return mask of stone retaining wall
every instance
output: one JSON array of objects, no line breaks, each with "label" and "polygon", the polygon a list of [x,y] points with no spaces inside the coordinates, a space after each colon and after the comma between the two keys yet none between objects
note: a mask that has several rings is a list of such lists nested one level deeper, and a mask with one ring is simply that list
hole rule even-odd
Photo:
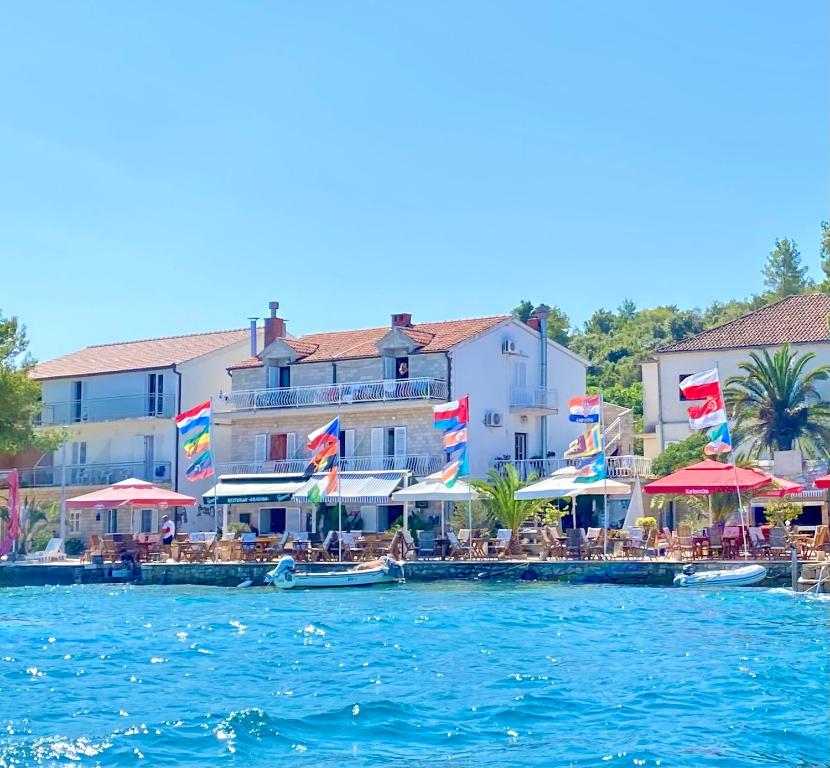
[{"label": "stone retaining wall", "polygon": [[[405,576],[408,582],[426,582],[448,580],[531,580],[567,582],[584,584],[597,583],[662,586],[669,586],[685,563],[657,561],[416,561],[405,564]],[[257,586],[262,585],[265,574],[274,567],[274,563],[152,563],[142,565],[131,573],[125,573],[106,565],[98,568],[77,564],[23,565],[4,564],[0,569],[0,586],[37,586],[67,584],[111,583],[130,581],[159,585],[193,585],[233,587],[249,579]],[[791,586],[790,562],[758,561],[768,568],[768,576],[758,587]],[[736,567],[737,561],[720,562],[695,562],[697,571],[714,570],[724,567]],[[324,571],[350,566],[325,563],[307,565],[310,571]]]}]

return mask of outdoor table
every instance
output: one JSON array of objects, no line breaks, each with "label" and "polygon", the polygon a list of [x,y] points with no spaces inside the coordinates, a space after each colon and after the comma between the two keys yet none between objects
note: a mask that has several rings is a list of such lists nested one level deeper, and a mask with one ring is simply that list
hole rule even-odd
[{"label": "outdoor table", "polygon": [[440,537],[436,537],[435,542],[435,555],[445,560],[449,553],[450,543],[448,538]]}]

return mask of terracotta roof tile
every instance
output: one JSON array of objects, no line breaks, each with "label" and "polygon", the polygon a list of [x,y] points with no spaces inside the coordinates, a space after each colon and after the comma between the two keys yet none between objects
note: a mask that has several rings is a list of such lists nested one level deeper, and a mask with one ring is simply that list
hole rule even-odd
[{"label": "terracotta roof tile", "polygon": [[[303,355],[302,362],[317,362],[364,357],[374,357],[378,355],[377,342],[391,330],[388,326],[379,328],[306,334],[295,339],[285,339],[286,343]],[[489,317],[415,324],[411,327],[400,329],[420,345],[418,351],[423,353],[444,351],[508,319],[508,314]],[[263,363],[259,358],[249,358],[234,366],[235,369],[257,367]]]},{"label": "terracotta roof tile", "polygon": [[658,348],[657,352],[682,352],[763,346],[772,346],[789,343],[830,342],[830,329],[827,324],[830,313],[830,294],[802,294],[788,297],[719,326],[675,343]]},{"label": "terracotta roof tile", "polygon": [[33,379],[48,379],[165,367],[187,361],[249,338],[249,329],[240,329],[160,338],[91,346],[37,365],[31,374]]}]

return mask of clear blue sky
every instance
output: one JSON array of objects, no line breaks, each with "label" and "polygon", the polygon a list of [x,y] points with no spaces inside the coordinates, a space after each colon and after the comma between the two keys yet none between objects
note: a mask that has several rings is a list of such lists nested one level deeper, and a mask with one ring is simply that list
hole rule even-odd
[{"label": "clear blue sky", "polygon": [[236,327],[278,298],[293,333],[384,324],[393,311],[411,311],[417,321],[500,313],[524,298],[558,304],[578,323],[599,307],[614,308],[627,296],[641,306],[669,303],[692,307],[761,290],[760,267],[776,236],[793,237],[817,278],[819,221],[828,217],[828,12],[825,0],[697,2],[319,2],[18,2],[0,5],[0,268],[0,309],[27,322],[33,354],[44,360],[91,343]]}]

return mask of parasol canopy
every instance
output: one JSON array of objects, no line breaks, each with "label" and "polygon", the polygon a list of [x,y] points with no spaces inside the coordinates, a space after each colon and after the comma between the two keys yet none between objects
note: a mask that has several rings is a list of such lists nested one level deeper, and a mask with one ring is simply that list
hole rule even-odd
[{"label": "parasol canopy", "polygon": [[739,467],[729,464],[708,459],[679,470],[646,485],[643,490],[649,494],[663,494],[708,495],[718,493],[735,493],[737,487],[742,491],[754,490],[770,484],[773,477],[757,469]]},{"label": "parasol canopy", "polygon": [[772,497],[780,498],[788,495],[801,493],[804,489],[804,485],[797,482],[774,476],[770,476],[770,481],[768,485],[761,488],[758,493],[759,497],[767,498]]},{"label": "parasol canopy", "polygon": [[815,484],[816,488],[823,489],[830,489],[830,475],[825,475],[827,476],[820,477],[815,480]]},{"label": "parasol canopy", "polygon": [[428,476],[421,481],[415,484],[394,492],[391,496],[392,501],[396,502],[419,501],[438,501],[461,502],[474,500],[480,497],[480,493],[468,483],[458,479],[452,487],[447,487],[441,480],[442,473],[438,472]]},{"label": "parasol canopy", "polygon": [[113,508],[126,505],[154,507],[165,504],[171,506],[191,506],[197,503],[195,498],[166,489],[159,488],[146,481],[131,478],[116,483],[106,488],[101,489],[66,500],[66,507],[71,508]]}]

